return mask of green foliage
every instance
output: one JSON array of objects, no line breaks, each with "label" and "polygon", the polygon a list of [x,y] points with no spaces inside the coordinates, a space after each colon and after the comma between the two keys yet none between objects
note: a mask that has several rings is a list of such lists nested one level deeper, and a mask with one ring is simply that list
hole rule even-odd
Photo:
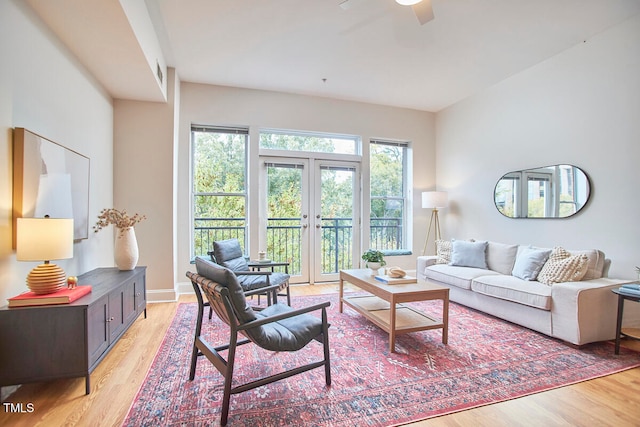
[{"label": "green foliage", "polygon": [[382,266],[386,265],[386,261],[384,259],[384,254],[380,251],[373,249],[369,249],[362,255],[362,259],[367,262],[377,262],[381,263]]},{"label": "green foliage", "polygon": [[[206,132],[194,132],[193,153],[194,230],[204,229],[194,233],[194,244],[197,254],[206,253],[213,240],[237,236],[243,242],[246,230],[247,200],[246,177],[246,157],[247,135]],[[299,263],[301,251],[299,239],[300,220],[302,213],[302,170],[295,167],[267,167],[267,213],[269,230],[266,249],[269,258],[292,261],[292,272],[296,273],[295,265]],[[352,245],[353,171],[322,169],[322,194],[321,215],[323,219],[323,237],[322,252],[335,254],[323,262],[323,271],[330,272],[338,268],[348,268],[352,267],[351,252]],[[372,218],[403,218],[403,199],[402,176],[404,151],[402,147],[373,144],[371,148]],[[349,152],[349,146],[355,147],[353,140],[303,135],[264,134],[260,134],[260,148],[292,151],[336,152]],[[383,236],[375,240],[379,242],[386,241],[385,247],[396,244],[395,237]],[[348,218],[343,220],[331,221],[337,218]],[[337,258],[339,266],[332,264]],[[379,220],[378,226],[385,224]]]},{"label": "green foliage", "polygon": [[[403,155],[404,151],[402,147],[391,146],[380,144],[371,144],[370,149],[371,181],[371,197],[403,197],[403,182],[402,178],[403,164]],[[385,215],[377,215],[381,217]]]},{"label": "green foliage", "polygon": [[196,132],[194,144],[194,192],[199,193],[241,193],[245,192],[246,135],[225,134],[206,132]]},{"label": "green foliage", "polygon": [[303,134],[288,134],[288,135],[273,133],[260,133],[260,148],[275,149],[289,151],[298,151],[317,152],[332,153],[355,154],[356,143],[355,138],[343,137],[331,137],[315,136]]}]

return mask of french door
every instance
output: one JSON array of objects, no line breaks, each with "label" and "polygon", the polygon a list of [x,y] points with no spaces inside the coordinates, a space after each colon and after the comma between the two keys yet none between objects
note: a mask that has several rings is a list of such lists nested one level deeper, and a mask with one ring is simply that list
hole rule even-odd
[{"label": "french door", "polygon": [[338,280],[339,269],[353,268],[358,265],[361,217],[359,164],[355,162],[346,162],[313,158],[261,157],[260,242],[266,249],[268,256],[275,260],[286,260],[290,262],[289,270],[293,283],[312,283]]}]

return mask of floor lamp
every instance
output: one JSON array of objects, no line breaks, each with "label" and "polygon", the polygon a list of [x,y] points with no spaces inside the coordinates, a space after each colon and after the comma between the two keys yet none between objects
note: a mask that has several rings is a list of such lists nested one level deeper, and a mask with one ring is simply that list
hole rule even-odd
[{"label": "floor lamp", "polygon": [[422,192],[422,207],[426,209],[432,209],[431,217],[427,234],[423,250],[423,255],[426,255],[426,251],[428,242],[432,227],[434,227],[434,241],[441,239],[440,226],[439,224],[438,209],[446,208],[448,205],[448,193],[443,191],[430,191],[428,192]]}]

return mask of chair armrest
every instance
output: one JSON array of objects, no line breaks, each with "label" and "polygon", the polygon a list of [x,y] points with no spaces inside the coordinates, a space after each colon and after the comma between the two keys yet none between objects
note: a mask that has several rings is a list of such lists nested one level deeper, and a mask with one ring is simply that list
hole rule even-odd
[{"label": "chair armrest", "polygon": [[326,311],[326,307],[330,306],[330,302],[326,301],[315,305],[294,310],[284,313],[259,319],[241,325],[236,329],[240,330],[244,330],[252,328],[261,326],[265,324],[271,323],[288,318],[294,317],[298,315],[307,313],[321,309]]},{"label": "chair armrest", "polygon": [[251,275],[255,276],[259,275],[263,275],[267,276],[273,274],[271,271],[237,271],[239,272],[234,271],[235,276],[241,276],[239,275],[246,276],[251,276]]},{"label": "chair armrest", "polygon": [[291,264],[288,262],[275,262],[263,263],[251,261],[247,263],[249,267],[258,268],[263,267],[261,268],[266,268],[280,266],[288,266]]},{"label": "chair armrest", "polygon": [[276,285],[272,285],[260,288],[259,288],[244,292],[245,297],[246,296],[250,296],[260,294],[264,294],[270,291],[278,291],[282,285],[278,284]]}]

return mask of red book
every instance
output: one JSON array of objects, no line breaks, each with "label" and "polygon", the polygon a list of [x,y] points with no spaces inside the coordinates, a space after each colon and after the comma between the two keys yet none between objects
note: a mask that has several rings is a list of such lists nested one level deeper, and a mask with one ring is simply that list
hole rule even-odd
[{"label": "red book", "polygon": [[48,294],[37,294],[29,291],[8,299],[8,307],[18,307],[44,305],[63,304],[68,304],[91,292],[91,286],[87,285],[85,286],[77,286],[76,288],[70,289],[66,288],[56,292]]}]

